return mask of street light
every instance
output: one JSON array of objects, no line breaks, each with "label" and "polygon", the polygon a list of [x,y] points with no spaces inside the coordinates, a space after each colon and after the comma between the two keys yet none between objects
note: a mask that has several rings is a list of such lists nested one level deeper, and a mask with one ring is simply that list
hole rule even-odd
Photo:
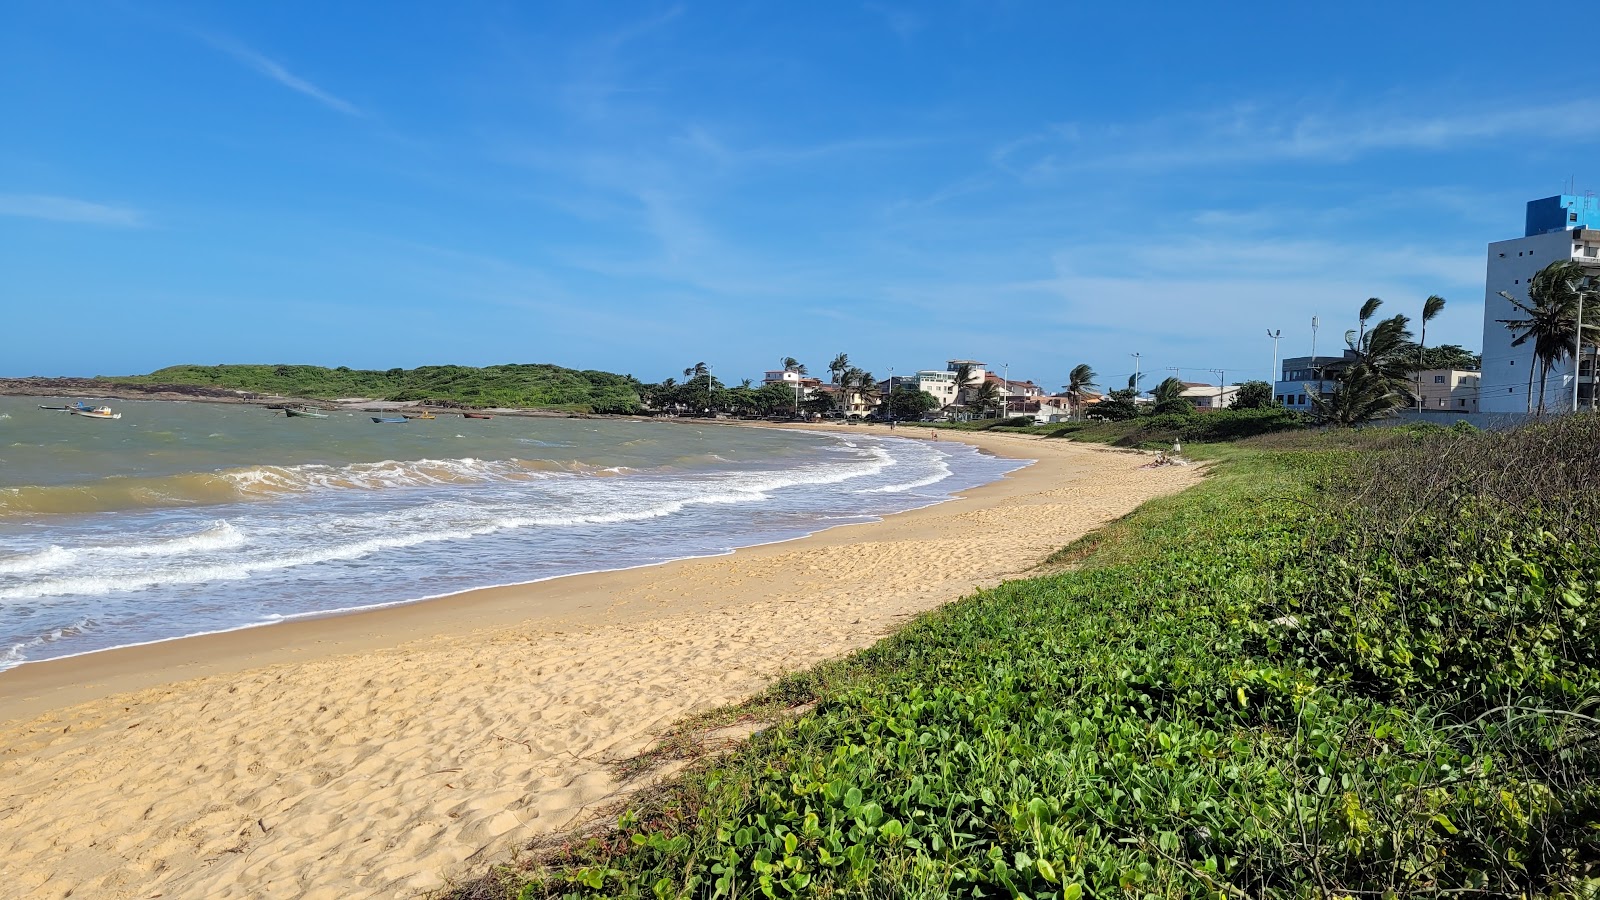
[{"label": "street light", "polygon": [[1278,363],[1279,341],[1281,337],[1281,329],[1275,330],[1271,329],[1267,329],[1267,335],[1273,342],[1273,364],[1270,372],[1269,383],[1275,383],[1278,379]]},{"label": "street light", "polygon": [[1140,367],[1141,354],[1137,352],[1129,354],[1135,359],[1135,370],[1133,383],[1134,391],[1134,397],[1137,398],[1139,392],[1138,387],[1138,382],[1141,374]]},{"label": "street light", "polygon": [[1009,363],[1003,363],[1003,386],[1002,399],[1003,411],[1002,418],[1008,417],[1010,413],[1009,400],[1009,380],[1008,375],[1009,367]]}]

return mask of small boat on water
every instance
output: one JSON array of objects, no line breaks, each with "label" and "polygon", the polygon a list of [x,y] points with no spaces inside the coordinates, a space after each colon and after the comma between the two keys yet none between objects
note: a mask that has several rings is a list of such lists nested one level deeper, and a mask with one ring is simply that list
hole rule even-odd
[{"label": "small boat on water", "polygon": [[328,414],[304,408],[284,408],[285,416],[292,417],[327,418]]},{"label": "small boat on water", "polygon": [[494,418],[491,414],[476,413],[468,412],[463,412],[462,414],[463,418],[470,419],[483,419],[485,420]]},{"label": "small boat on water", "polygon": [[99,419],[121,419],[121,413],[114,413],[109,407],[87,408],[75,408],[69,410],[74,415]]},{"label": "small boat on water", "polygon": [[402,424],[410,421],[403,416],[399,417],[387,417],[371,416],[372,422],[380,424]]},{"label": "small boat on water", "polygon": [[410,420],[412,419],[421,420],[433,420],[437,418],[433,413],[424,411],[420,413],[402,413],[403,418]]},{"label": "small boat on water", "polygon": [[77,401],[72,405],[63,405],[59,406],[53,405],[40,405],[39,408],[43,410],[62,411],[88,411],[94,408],[81,401]]}]

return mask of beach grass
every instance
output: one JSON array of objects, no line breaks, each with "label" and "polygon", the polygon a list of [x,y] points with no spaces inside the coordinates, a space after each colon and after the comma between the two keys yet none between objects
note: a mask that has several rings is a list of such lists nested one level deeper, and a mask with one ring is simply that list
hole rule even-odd
[{"label": "beach grass", "polygon": [[1153,501],[1057,553],[1062,572],[1003,584],[931,612],[869,650],[786,677],[764,695],[679,730],[679,739],[708,724],[761,723],[753,738],[730,752],[704,755],[663,789],[638,797],[611,828],[543,850],[456,891],[457,897],[1396,896],[1582,896],[1600,884],[1600,730],[1593,699],[1600,695],[1600,532],[1592,449],[1600,426],[1591,416],[1505,434],[1367,432],[1193,449],[1216,461],[1206,482],[1179,495]]}]

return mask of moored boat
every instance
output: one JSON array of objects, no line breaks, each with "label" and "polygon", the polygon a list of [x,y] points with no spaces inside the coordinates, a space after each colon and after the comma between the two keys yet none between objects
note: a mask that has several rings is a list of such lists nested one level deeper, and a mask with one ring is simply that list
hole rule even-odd
[{"label": "moored boat", "polygon": [[99,407],[97,408],[73,408],[69,411],[74,415],[91,418],[102,419],[121,419],[121,413],[115,413],[108,407]]},{"label": "moored boat", "polygon": [[491,419],[494,417],[490,414],[477,413],[467,412],[462,413],[463,418],[472,419]]},{"label": "moored boat", "polygon": [[433,413],[424,411],[420,413],[402,413],[404,419],[430,420],[437,419]]},{"label": "moored boat", "polygon": [[305,408],[285,408],[284,412],[289,417],[327,418],[329,416],[325,413],[319,412]]},{"label": "moored boat", "polygon": [[382,424],[402,424],[410,420],[404,417],[387,417],[371,416],[372,422]]}]

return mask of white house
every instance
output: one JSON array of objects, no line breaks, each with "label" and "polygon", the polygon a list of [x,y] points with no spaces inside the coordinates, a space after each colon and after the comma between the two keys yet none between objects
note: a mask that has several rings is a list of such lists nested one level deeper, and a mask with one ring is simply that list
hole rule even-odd
[{"label": "white house", "polygon": [[[1524,413],[1537,404],[1541,389],[1531,341],[1513,349],[1514,335],[1501,320],[1524,318],[1523,314],[1501,295],[1502,290],[1525,303],[1529,300],[1529,283],[1536,273],[1553,262],[1572,259],[1600,274],[1600,201],[1592,195],[1559,195],[1527,203],[1524,237],[1488,244],[1483,331],[1482,379],[1479,388],[1479,409],[1486,413]],[[1554,365],[1542,387],[1547,408],[1570,409],[1573,368],[1570,358]],[[1593,383],[1592,366],[1586,359],[1582,374],[1588,382]],[[1590,392],[1590,384],[1583,384],[1581,394],[1586,399]]]},{"label": "white house", "polygon": [[1217,385],[1186,382],[1182,396],[1188,398],[1197,409],[1205,410],[1231,407],[1236,400],[1239,389],[1239,384],[1225,385]]}]

